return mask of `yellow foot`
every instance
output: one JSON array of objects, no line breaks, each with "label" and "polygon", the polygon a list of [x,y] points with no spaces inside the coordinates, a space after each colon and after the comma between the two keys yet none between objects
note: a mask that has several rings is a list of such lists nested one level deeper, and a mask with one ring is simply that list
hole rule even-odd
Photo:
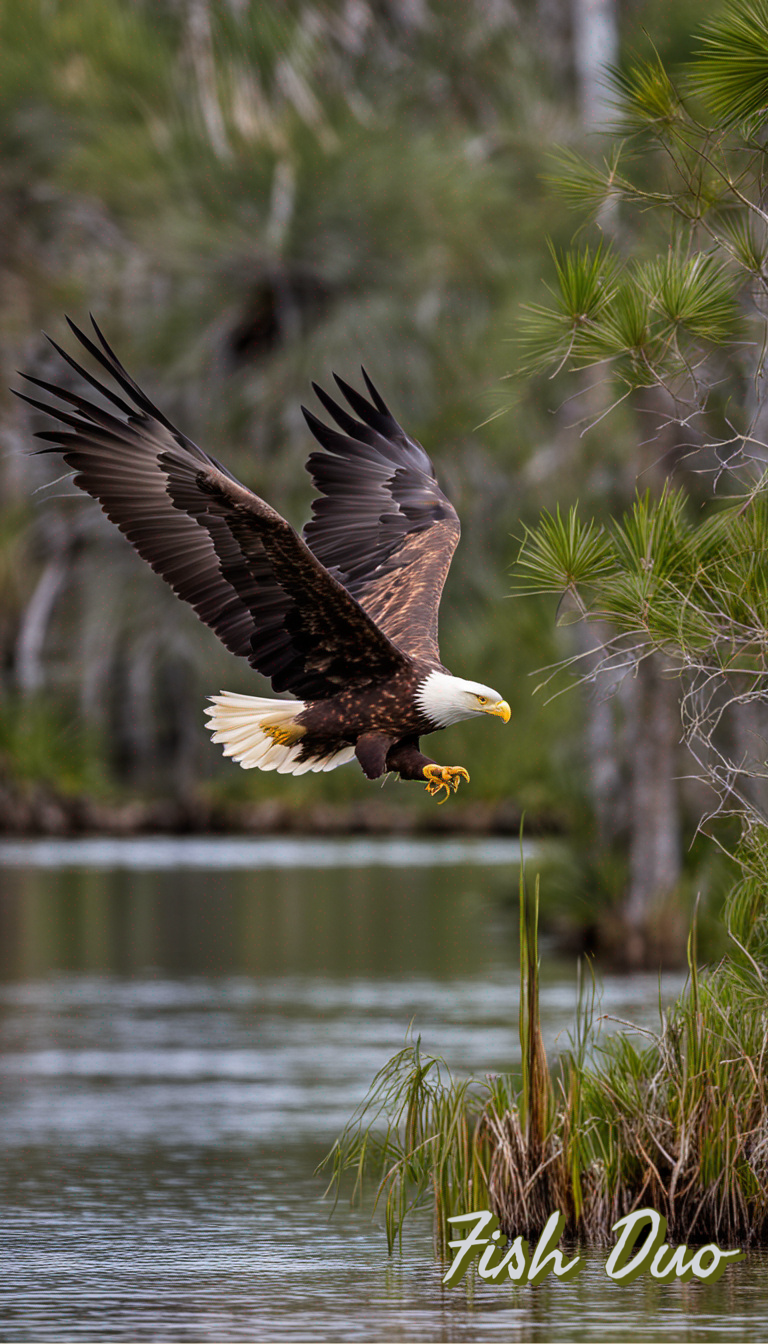
[{"label": "yellow foot", "polygon": [[427,781],[426,790],[433,798],[445,788],[445,796],[439,799],[439,804],[444,803],[450,795],[451,791],[456,792],[462,779],[469,781],[470,777],[465,767],[452,767],[430,764],[423,768],[423,775]]}]

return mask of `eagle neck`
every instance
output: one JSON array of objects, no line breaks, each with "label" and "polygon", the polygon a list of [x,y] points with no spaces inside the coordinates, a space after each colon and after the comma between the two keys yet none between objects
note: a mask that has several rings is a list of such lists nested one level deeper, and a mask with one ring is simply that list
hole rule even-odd
[{"label": "eagle neck", "polygon": [[418,684],[415,697],[417,705],[427,720],[437,728],[445,728],[467,717],[466,709],[458,693],[464,685],[462,680],[443,670],[433,668]]}]

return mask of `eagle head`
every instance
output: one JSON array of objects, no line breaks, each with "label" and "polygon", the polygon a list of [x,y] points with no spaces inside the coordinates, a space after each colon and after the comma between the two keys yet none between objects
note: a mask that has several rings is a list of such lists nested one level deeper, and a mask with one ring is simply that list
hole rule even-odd
[{"label": "eagle head", "polygon": [[466,680],[444,673],[433,671],[420,683],[416,695],[417,702],[428,718],[439,728],[444,728],[461,720],[479,715],[488,714],[500,717],[505,723],[509,721],[511,712],[508,703],[493,689],[485,685]]}]

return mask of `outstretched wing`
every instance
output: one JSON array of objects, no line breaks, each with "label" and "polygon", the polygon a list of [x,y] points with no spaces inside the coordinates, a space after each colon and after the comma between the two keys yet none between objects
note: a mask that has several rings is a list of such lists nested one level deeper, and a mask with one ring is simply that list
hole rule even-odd
[{"label": "outstretched wing", "polygon": [[461,533],[457,513],[436,482],[433,465],[421,445],[406,435],[362,369],[370,401],[335,375],[336,383],[359,420],[351,415],[314,383],[314,391],[341,432],[326,425],[304,407],[304,415],[313,434],[326,451],[312,453],[306,465],[322,497],[313,502],[313,516],[303,533],[316,557],[337,576],[389,638],[408,655],[439,665],[438,612],[443,586]]},{"label": "outstretched wing", "polygon": [[118,411],[110,413],[78,394],[24,374],[28,381],[72,408],[66,410],[17,393],[33,406],[57,418],[63,427],[35,436],[54,445],[41,452],[61,452],[65,462],[76,470],[75,484],[94,497],[143,558],[187,601],[233,653],[245,656],[253,667],[271,679],[275,689],[311,699],[326,698],[346,686],[365,686],[394,673],[406,660],[335,575],[331,575],[287,521],[175,428],[129,377],[92,319],[99,347],[70,322],[73,333],[130,401],[97,380],[52,341],[60,356]]}]

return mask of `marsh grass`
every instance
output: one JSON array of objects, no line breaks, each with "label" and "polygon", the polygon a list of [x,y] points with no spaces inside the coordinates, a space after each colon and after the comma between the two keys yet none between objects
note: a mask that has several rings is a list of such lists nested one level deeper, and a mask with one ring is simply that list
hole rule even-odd
[{"label": "marsh grass", "polygon": [[657,1033],[628,1025],[602,1038],[595,979],[580,979],[574,1032],[553,1073],[547,1061],[539,1020],[538,881],[531,900],[520,872],[520,1036],[522,1059],[520,1074],[456,1080],[444,1060],[422,1054],[419,1039],[410,1039],[377,1075],[367,1096],[324,1161],[333,1170],[329,1187],[338,1196],[346,1172],[354,1171],[353,1199],[369,1176],[376,1179],[376,1207],[383,1205],[389,1249],[401,1239],[406,1218],[416,1209],[432,1205],[436,1251],[445,1254],[451,1214],[492,1208],[506,1235],[537,1238],[553,1209],[566,1215],[566,1234],[600,1244],[609,1241],[614,1221],[637,1207],[654,1207],[669,1220],[669,1236],[685,1242],[756,1243],[768,1241],[768,968],[762,947],[750,948],[745,926],[756,928],[754,894],[747,878],[736,891],[733,954],[705,973],[698,971],[695,920],[688,945],[689,982],[678,1000],[661,1014]]}]

